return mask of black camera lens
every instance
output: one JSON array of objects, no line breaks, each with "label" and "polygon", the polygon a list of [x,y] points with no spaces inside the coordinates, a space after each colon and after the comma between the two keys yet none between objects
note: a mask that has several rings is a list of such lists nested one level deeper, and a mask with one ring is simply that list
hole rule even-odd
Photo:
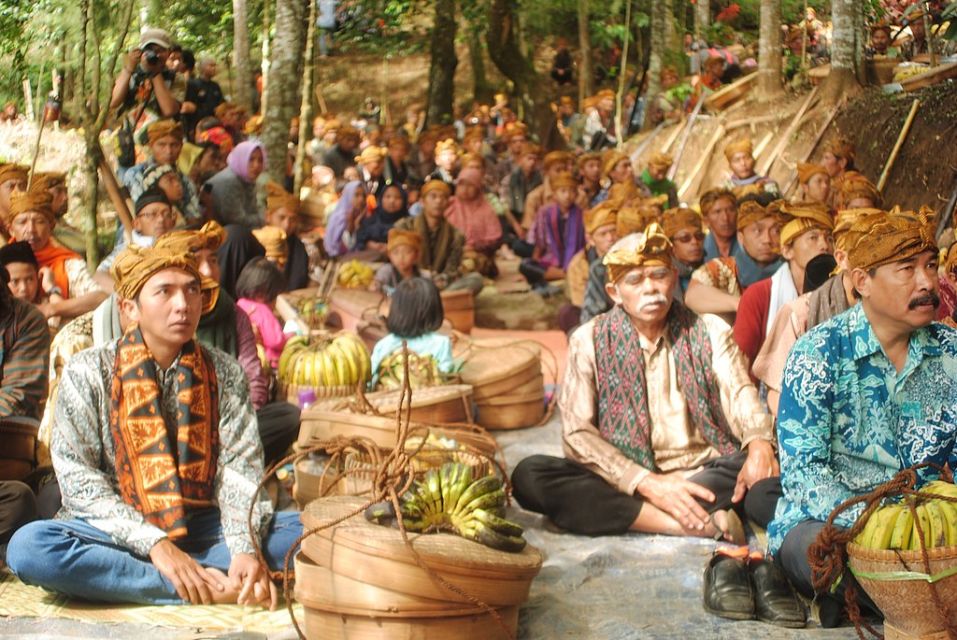
[{"label": "black camera lens", "polygon": [[143,54],[143,58],[144,57],[148,64],[152,65],[156,64],[159,60],[159,54],[155,50],[151,49],[147,49]]}]

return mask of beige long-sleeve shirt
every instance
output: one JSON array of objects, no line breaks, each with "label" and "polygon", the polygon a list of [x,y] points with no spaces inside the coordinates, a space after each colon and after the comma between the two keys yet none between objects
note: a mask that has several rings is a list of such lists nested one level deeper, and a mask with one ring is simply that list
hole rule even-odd
[{"label": "beige long-sleeve shirt", "polygon": [[[575,330],[570,339],[567,365],[558,402],[562,423],[563,447],[566,457],[595,472],[624,494],[633,494],[637,486],[652,470],[639,465],[601,436],[598,429],[596,360],[593,337],[595,319]],[[652,344],[639,335],[645,363],[648,405],[652,425],[651,442],[657,470],[661,472],[686,471],[689,475],[706,462],[721,455],[704,438],[691,422],[686,402],[678,383],[674,355],[668,340],[662,337]],[[704,315],[712,347],[712,364],[720,392],[720,403],[734,435],[740,440],[742,448],[757,439],[773,442],[772,418],[758,396],[757,390],[750,380],[744,355],[734,342],[731,328],[717,316]]]}]

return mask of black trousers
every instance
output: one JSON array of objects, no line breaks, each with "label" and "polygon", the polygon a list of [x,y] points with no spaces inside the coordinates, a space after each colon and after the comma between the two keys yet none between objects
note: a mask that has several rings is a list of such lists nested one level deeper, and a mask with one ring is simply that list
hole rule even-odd
[{"label": "black trousers", "polygon": [[37,518],[37,505],[35,496],[30,487],[19,481],[1,481],[0,486],[0,544],[6,544],[17,529]]},{"label": "black trousers", "polygon": [[[809,548],[825,525],[822,521],[807,520],[796,525],[787,533],[780,548],[774,558],[775,562],[798,592],[806,598],[814,598],[815,594],[808,557]],[[826,593],[819,596],[821,624],[826,628],[836,627],[842,622],[845,605],[845,593],[847,584],[852,583],[857,587],[858,599],[862,612],[878,618],[881,614],[875,604],[857,583],[852,574],[848,572],[834,593]]]},{"label": "black trousers", "polygon": [[257,417],[260,437],[263,445],[266,468],[282,458],[298,437],[300,422],[300,409],[291,403],[280,401],[276,401],[262,406],[257,413]]},{"label": "black trousers", "polygon": [[[627,532],[637,517],[644,502],[640,497],[627,495],[619,491],[595,473],[568,459],[541,455],[535,455],[521,461],[512,473],[513,495],[523,508],[546,515],[558,526],[575,533],[592,536],[621,534]],[[709,513],[733,507],[731,500],[738,475],[748,455],[744,451],[712,460],[689,479],[713,492],[717,498],[714,503],[699,502]],[[776,477],[755,484],[747,494],[743,503],[744,516],[763,527],[773,516],[776,501],[780,494],[780,483]]]}]

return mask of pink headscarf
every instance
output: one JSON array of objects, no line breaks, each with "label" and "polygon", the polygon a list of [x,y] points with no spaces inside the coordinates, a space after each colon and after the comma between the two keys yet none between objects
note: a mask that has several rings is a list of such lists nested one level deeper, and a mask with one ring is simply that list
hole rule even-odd
[{"label": "pink headscarf", "polygon": [[267,158],[265,148],[261,142],[254,140],[249,140],[240,143],[230,152],[227,158],[227,165],[239,178],[245,182],[252,182],[249,175],[249,164],[251,156],[255,150],[259,149],[262,153],[263,157],[263,170],[265,171],[267,167]]},{"label": "pink headscarf", "polygon": [[469,167],[461,170],[456,180],[456,185],[464,182],[468,183],[481,190],[483,187],[482,178],[482,174],[480,170],[473,167]]}]

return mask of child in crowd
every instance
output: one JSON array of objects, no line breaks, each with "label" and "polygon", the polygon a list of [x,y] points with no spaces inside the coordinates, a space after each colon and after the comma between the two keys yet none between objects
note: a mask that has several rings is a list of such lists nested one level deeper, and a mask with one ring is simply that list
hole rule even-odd
[{"label": "child in crowd", "polygon": [[755,171],[756,162],[753,153],[753,145],[749,137],[730,142],[726,147],[724,152],[732,173],[726,186],[739,200],[745,196],[750,194],[766,192],[780,198],[780,190],[776,182],[768,177],[758,175]]},{"label": "child in crowd", "polygon": [[575,202],[577,195],[577,182],[570,174],[564,173],[552,180],[552,187],[556,203],[542,208],[529,235],[529,240],[534,246],[532,257],[521,262],[520,271],[536,291],[546,293],[547,281],[563,279],[572,257],[585,247],[585,237],[582,212]]},{"label": "child in crowd", "polygon": [[165,194],[171,206],[178,225],[182,226],[185,222],[182,213],[184,191],[182,182],[179,174],[173,165],[155,165],[146,170],[143,177],[143,184],[144,192],[152,190],[158,190]]},{"label": "child in crowd", "polygon": [[450,337],[437,333],[444,320],[444,312],[439,291],[429,279],[413,277],[399,283],[395,290],[386,323],[389,333],[377,342],[371,355],[371,368],[373,372],[372,387],[379,385],[381,375],[380,366],[394,354],[401,355],[403,341],[407,342],[409,351],[421,358],[426,357],[433,359],[440,375],[449,375],[455,368]]},{"label": "child in crowd", "polygon": [[407,231],[394,228],[389,230],[387,248],[389,263],[379,267],[372,284],[372,289],[391,297],[399,284],[408,279],[421,276],[417,264],[421,248],[421,236],[413,231]]},{"label": "child in crowd", "polygon": [[273,369],[277,367],[279,358],[287,339],[273,310],[278,296],[283,290],[285,285],[283,274],[274,263],[263,257],[257,257],[250,261],[243,269],[236,283],[237,304],[249,317],[255,331],[261,339],[268,362]]}]

